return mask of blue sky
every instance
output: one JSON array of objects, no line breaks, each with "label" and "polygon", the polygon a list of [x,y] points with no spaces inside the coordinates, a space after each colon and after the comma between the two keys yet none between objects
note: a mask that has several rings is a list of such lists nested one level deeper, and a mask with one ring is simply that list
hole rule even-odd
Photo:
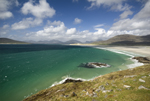
[{"label": "blue sky", "polygon": [[23,41],[30,41],[28,40],[39,41],[54,40],[67,41],[73,39],[81,41],[92,41],[100,39],[104,40],[112,37],[118,35],[126,34],[137,35],[145,35],[150,34],[150,0],[0,0],[0,37],[5,37]]}]

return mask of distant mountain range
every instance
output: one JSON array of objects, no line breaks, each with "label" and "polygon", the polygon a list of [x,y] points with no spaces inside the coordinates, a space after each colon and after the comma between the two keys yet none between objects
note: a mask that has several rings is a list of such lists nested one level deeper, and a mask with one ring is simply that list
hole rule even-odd
[{"label": "distant mountain range", "polygon": [[[101,45],[150,45],[150,35],[142,36],[138,36],[126,34],[122,35],[118,35],[107,40],[103,41],[98,41],[94,42],[88,41],[84,43],[83,44],[88,43],[96,44]],[[58,40],[42,41],[34,42],[36,41],[30,41],[26,42],[18,41],[6,38],[0,38],[0,44],[26,44],[30,43],[41,44],[74,44],[78,43],[82,44],[82,43],[82,42],[75,40],[71,40],[64,42],[58,41]]]},{"label": "distant mountain range", "polygon": [[106,45],[150,45],[150,35],[142,36],[138,36],[126,34],[122,35],[119,35],[111,38],[105,41],[99,41],[93,42],[93,44]]},{"label": "distant mountain range", "polygon": [[11,39],[7,38],[0,38],[0,44],[25,44],[29,43],[40,44],[71,44],[78,43],[82,43],[82,42],[75,40],[71,40],[64,42],[62,42],[58,40],[42,41],[30,41],[24,42]]},{"label": "distant mountain range", "polygon": [[0,44],[29,44],[27,42],[17,41],[12,39],[6,38],[0,38]]},{"label": "distant mountain range", "polygon": [[30,43],[34,43],[43,44],[69,44],[82,43],[82,42],[75,40],[71,40],[64,42],[57,40],[52,40],[48,41],[30,41]]}]

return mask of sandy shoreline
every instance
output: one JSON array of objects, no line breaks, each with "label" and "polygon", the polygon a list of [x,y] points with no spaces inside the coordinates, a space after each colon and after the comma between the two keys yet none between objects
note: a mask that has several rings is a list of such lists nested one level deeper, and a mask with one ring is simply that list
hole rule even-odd
[{"label": "sandy shoreline", "polygon": [[149,58],[150,60],[150,46],[106,46],[108,45],[104,46],[106,45],[102,45],[88,44],[71,44],[69,45],[78,46],[84,46],[95,47],[104,48],[110,50],[108,49],[113,50],[120,51],[124,52],[122,51],[127,52],[135,54],[138,54],[140,56],[144,56]]},{"label": "sandy shoreline", "polygon": [[[128,52],[135,54],[136,54],[150,58],[150,46],[104,46],[105,47],[103,48],[116,50]],[[101,46],[100,45],[100,47],[101,47]]]}]

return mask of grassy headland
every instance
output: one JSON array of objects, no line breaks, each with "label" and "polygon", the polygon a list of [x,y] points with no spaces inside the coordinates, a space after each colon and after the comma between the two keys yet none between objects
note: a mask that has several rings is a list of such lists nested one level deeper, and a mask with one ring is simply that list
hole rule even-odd
[{"label": "grassy headland", "polygon": [[41,91],[36,94],[29,97],[23,100],[24,101],[150,101],[150,64],[148,64],[146,65],[134,68],[121,71],[114,72],[101,76],[98,77],[90,81],[77,82],[73,82],[61,84],[57,85],[47,89]]},{"label": "grassy headland", "polygon": [[0,44],[30,44],[26,42],[18,41],[6,38],[0,38]]}]

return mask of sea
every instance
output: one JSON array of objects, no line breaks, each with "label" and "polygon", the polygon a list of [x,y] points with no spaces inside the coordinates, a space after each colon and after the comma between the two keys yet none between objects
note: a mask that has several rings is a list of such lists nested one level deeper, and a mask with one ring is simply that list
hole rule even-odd
[{"label": "sea", "polygon": [[[61,81],[68,77],[76,78],[80,78],[85,80],[89,80],[98,76],[106,74],[111,72],[123,70],[128,69],[128,65],[135,63],[130,59],[131,57],[130,55],[122,54],[99,48],[95,47],[80,46],[60,45],[26,44],[22,45],[0,45],[0,101],[21,101],[26,98],[36,93],[41,90],[46,89],[52,86],[52,85],[57,84]],[[110,65],[110,67],[104,68],[90,68],[80,67],[80,64],[84,63],[88,63],[86,62],[98,62],[105,63]]]}]

